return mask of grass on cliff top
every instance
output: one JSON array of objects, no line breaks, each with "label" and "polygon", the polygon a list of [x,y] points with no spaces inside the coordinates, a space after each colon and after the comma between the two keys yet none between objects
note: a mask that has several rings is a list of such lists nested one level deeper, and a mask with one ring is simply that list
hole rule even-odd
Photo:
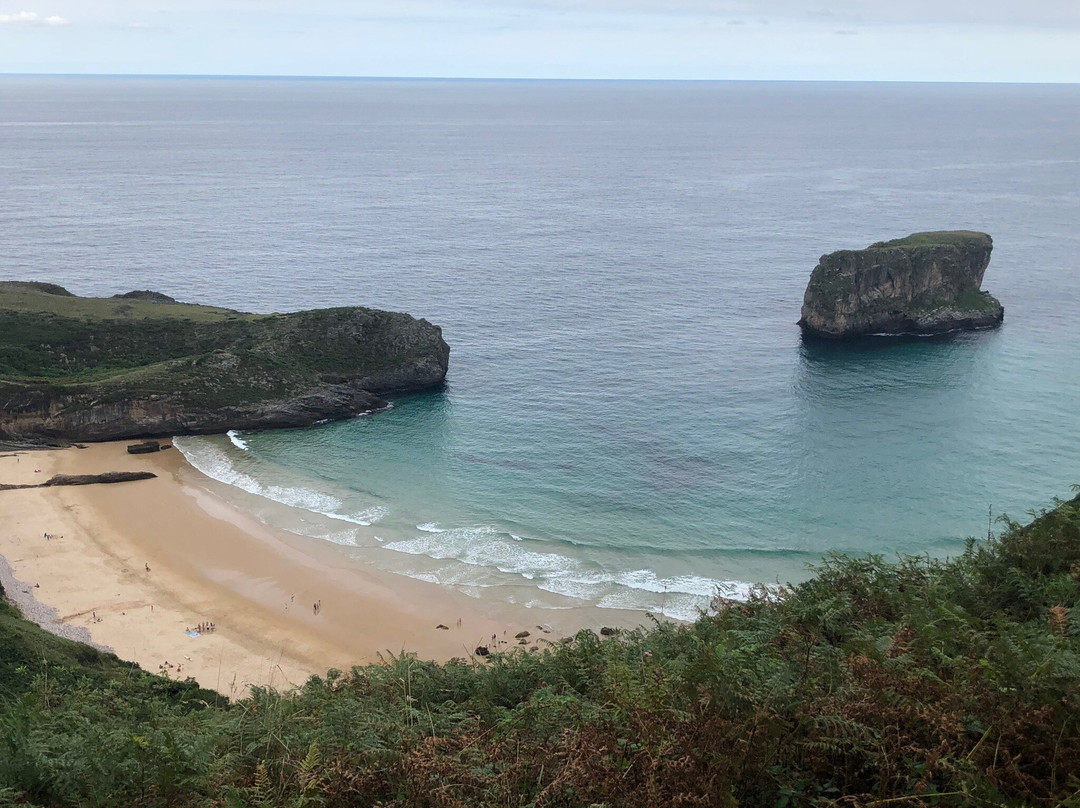
[{"label": "grass on cliff top", "polygon": [[222,405],[287,395],[291,389],[305,389],[322,373],[368,375],[409,357],[416,346],[395,344],[395,323],[405,322],[404,315],[352,307],[282,314],[244,314],[221,308],[120,298],[81,298],[50,284],[0,282],[0,380],[22,385],[73,386],[109,382],[115,395],[170,394],[189,390],[201,403]]},{"label": "grass on cliff top", "polygon": [[[202,710],[174,684],[152,677],[105,680],[70,655],[57,659],[50,648],[15,644],[21,668],[14,695],[0,693],[0,805],[167,808],[246,806],[428,808],[542,808],[712,806],[719,808],[1025,806],[1076,808],[1080,803],[1080,502],[1078,497],[1022,526],[1006,520],[1001,537],[971,544],[954,560],[830,556],[804,584],[777,591],[758,590],[745,602],[722,601],[693,625],[662,624],[604,639],[591,632],[470,663],[436,664],[405,656],[312,679],[294,693],[256,689],[250,698],[223,705],[208,697]],[[10,635],[0,634],[0,663],[9,656]]]},{"label": "grass on cliff top", "polygon": [[222,308],[185,303],[159,303],[146,300],[123,298],[96,298],[75,296],[62,287],[52,284],[30,282],[0,281],[0,311],[55,315],[86,320],[124,320],[177,319],[198,322],[219,322],[224,320],[256,318],[260,315],[248,315]]},{"label": "grass on cliff top", "polygon": [[903,238],[879,242],[870,245],[869,249],[892,248],[907,248],[945,246],[964,246],[974,242],[988,246],[992,244],[992,240],[989,235],[981,232],[959,230],[961,231],[932,231],[915,233]]}]

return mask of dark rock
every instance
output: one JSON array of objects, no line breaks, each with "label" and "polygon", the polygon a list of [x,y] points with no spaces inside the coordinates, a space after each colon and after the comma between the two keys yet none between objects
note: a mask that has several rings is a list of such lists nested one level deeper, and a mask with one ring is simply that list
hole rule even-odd
[{"label": "dark rock", "polygon": [[127,452],[130,454],[140,454],[155,453],[160,451],[162,447],[157,441],[148,441],[140,443],[127,445]]},{"label": "dark rock", "polygon": [[99,474],[81,475],[55,475],[43,484],[42,487],[63,486],[75,486],[95,484],[111,484],[138,481],[157,478],[155,473],[143,471],[139,472],[123,472],[113,471]]},{"label": "dark rock", "polygon": [[127,293],[114,295],[113,298],[118,299],[137,300],[158,303],[174,304],[178,302],[173,298],[165,294],[149,290],[136,290]]},{"label": "dark rock", "polygon": [[96,484],[111,484],[138,481],[156,478],[156,474],[149,472],[113,472],[85,475],[55,475],[44,483],[31,485],[25,484],[0,484],[0,491],[48,487],[69,486],[78,486]]},{"label": "dark rock", "polygon": [[610,627],[605,626],[600,629],[600,634],[603,636],[612,636],[618,633],[618,629]]},{"label": "dark rock", "polygon": [[448,626],[442,624],[438,624],[436,627],[437,630],[449,630]]},{"label": "dark rock", "polygon": [[486,646],[478,646],[475,650],[475,655],[485,657],[490,654],[489,648]]},{"label": "dark rock", "polygon": [[41,282],[19,282],[19,285],[45,294],[64,297],[77,297],[65,288],[56,284]]},{"label": "dark rock", "polygon": [[903,239],[876,243],[863,250],[843,250],[822,256],[808,283],[799,323],[808,336],[842,338],[876,334],[929,334],[990,327],[1001,324],[1005,310],[996,299],[979,289],[993,249],[990,235],[969,231],[945,231],[914,234]]},{"label": "dark rock", "polygon": [[514,636],[518,639],[526,638],[530,636],[530,631],[524,630]]}]

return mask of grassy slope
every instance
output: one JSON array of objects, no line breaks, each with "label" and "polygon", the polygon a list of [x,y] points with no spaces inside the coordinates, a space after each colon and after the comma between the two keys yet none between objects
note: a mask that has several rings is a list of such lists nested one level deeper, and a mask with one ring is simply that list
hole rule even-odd
[{"label": "grassy slope", "polygon": [[86,320],[117,319],[129,321],[184,319],[196,322],[219,322],[230,319],[247,319],[259,317],[222,308],[182,303],[161,303],[129,298],[88,298],[75,296],[55,284],[16,282],[0,282],[0,310],[71,317]]},{"label": "grassy slope", "polygon": [[102,381],[181,358],[198,356],[239,341],[249,324],[265,317],[241,314],[224,309],[184,304],[165,304],[129,299],[75,297],[55,285],[8,282],[0,284],[0,378],[12,381],[75,384]]},{"label": "grassy slope", "polygon": [[719,612],[685,628],[663,625],[604,641],[588,631],[533,654],[519,652],[493,657],[485,665],[423,663],[407,657],[314,679],[293,695],[262,691],[235,705],[197,710],[177,692],[113,678],[108,685],[78,685],[84,666],[75,657],[19,675],[20,696],[0,699],[0,798],[43,805],[612,806],[703,805],[716,806],[1077,806],[1080,800],[1080,508],[1078,497],[1023,527],[1009,523],[1001,539],[975,544],[956,561],[828,558],[806,584],[778,593],[760,593],[746,603],[718,603]]},{"label": "grassy slope", "polygon": [[972,244],[985,247],[993,243],[991,239],[987,234],[974,231],[931,231],[914,233],[906,237],[871,244],[869,249],[886,248],[908,248],[946,246],[958,246],[965,247]]},{"label": "grassy slope", "polygon": [[[87,645],[60,638],[23,619],[16,609],[6,601],[0,589],[0,702],[17,698],[30,691],[39,675],[51,673],[52,682],[50,686],[63,690],[84,682],[101,688],[110,683],[143,683],[164,693],[187,694],[195,691],[188,685],[172,682],[143,672],[137,666]],[[198,697],[216,698],[211,692],[198,690]]]},{"label": "grassy slope", "polygon": [[274,400],[302,394],[320,386],[326,373],[343,379],[366,378],[387,368],[401,366],[432,351],[431,343],[407,316],[366,309],[329,309],[285,315],[251,315],[211,307],[109,298],[81,298],[44,284],[0,283],[0,384],[43,390],[48,396],[87,395],[99,402],[166,394],[201,407],[227,406],[240,402]]}]

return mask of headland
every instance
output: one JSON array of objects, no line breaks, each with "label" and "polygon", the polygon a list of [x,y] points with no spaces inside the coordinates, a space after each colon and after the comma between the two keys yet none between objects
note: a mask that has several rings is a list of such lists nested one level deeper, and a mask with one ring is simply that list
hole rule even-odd
[{"label": "headland", "polygon": [[222,308],[180,303],[161,293],[142,291],[106,298],[81,298],[52,283],[2,282],[0,294],[0,443],[36,445],[122,439],[131,437],[224,432],[229,429],[306,426],[319,421],[345,418],[386,407],[379,395],[390,391],[423,389],[441,384],[447,372],[450,350],[438,326],[406,314],[355,307],[323,309],[283,314],[249,314]]}]

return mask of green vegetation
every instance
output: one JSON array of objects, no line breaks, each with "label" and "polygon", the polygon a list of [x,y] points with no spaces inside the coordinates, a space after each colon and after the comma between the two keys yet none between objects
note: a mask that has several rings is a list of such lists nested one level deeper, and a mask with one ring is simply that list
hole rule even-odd
[{"label": "green vegetation", "polygon": [[[281,370],[293,378],[310,379],[323,372],[368,372],[387,363],[383,344],[362,338],[383,325],[383,321],[404,316],[367,309],[327,309],[288,315],[254,315],[198,305],[157,303],[125,298],[79,298],[68,293],[42,292],[40,287],[63,290],[48,284],[0,283],[0,379],[27,382],[52,382],[72,385],[114,379],[134,381],[133,370],[149,371],[138,378],[142,386],[155,387],[152,379],[182,361],[188,368],[222,351],[262,365],[268,377]],[[362,314],[358,321],[351,315]]]},{"label": "green vegetation", "polygon": [[130,322],[148,320],[185,319],[197,322],[216,322],[236,318],[255,318],[259,315],[247,315],[223,308],[179,303],[164,303],[124,296],[108,298],[86,298],[76,296],[59,285],[46,283],[10,281],[0,283],[0,310],[78,318],[88,321],[114,319]]},{"label": "green vegetation", "polygon": [[746,604],[717,599],[716,612],[687,627],[664,624],[603,639],[587,631],[533,653],[515,651],[478,663],[426,664],[408,656],[311,680],[294,694],[257,690],[251,698],[229,704],[150,676],[43,636],[0,611],[0,803],[57,806],[761,806],[1080,806],[1080,496],[1022,526],[1008,521],[1000,538],[975,542],[956,560],[829,557],[808,582],[775,592],[759,591]]},{"label": "green vegetation", "polygon": [[934,231],[915,233],[903,238],[874,243],[867,249],[888,248],[905,248],[955,246],[966,248],[978,247],[989,248],[992,244],[992,240],[987,234],[974,231],[962,231]]},{"label": "green vegetation", "polygon": [[988,292],[975,289],[967,289],[959,294],[952,303],[954,307],[964,311],[981,312],[991,314],[998,311],[1000,303]]},{"label": "green vegetation", "polygon": [[1000,303],[989,293],[978,289],[966,289],[951,300],[942,301],[938,300],[920,301],[909,306],[908,311],[913,314],[924,314],[946,309],[972,314],[993,314],[999,310]]},{"label": "green vegetation", "polygon": [[[147,291],[116,298],[79,298],[52,284],[0,283],[0,393],[12,425],[10,438],[43,436],[95,440],[165,432],[208,431],[276,425],[300,425],[327,417],[346,417],[378,403],[373,394],[392,389],[415,389],[439,383],[445,375],[449,351],[437,327],[407,315],[354,307],[268,315],[243,314],[225,309],[176,303]],[[354,396],[330,389],[337,386],[365,396]]]},{"label": "green vegetation", "polygon": [[828,256],[828,261],[824,260],[816,267],[811,276],[808,286],[808,293],[824,308],[834,308],[838,302],[857,291],[854,274],[842,272],[843,263],[851,252],[843,251]]}]

